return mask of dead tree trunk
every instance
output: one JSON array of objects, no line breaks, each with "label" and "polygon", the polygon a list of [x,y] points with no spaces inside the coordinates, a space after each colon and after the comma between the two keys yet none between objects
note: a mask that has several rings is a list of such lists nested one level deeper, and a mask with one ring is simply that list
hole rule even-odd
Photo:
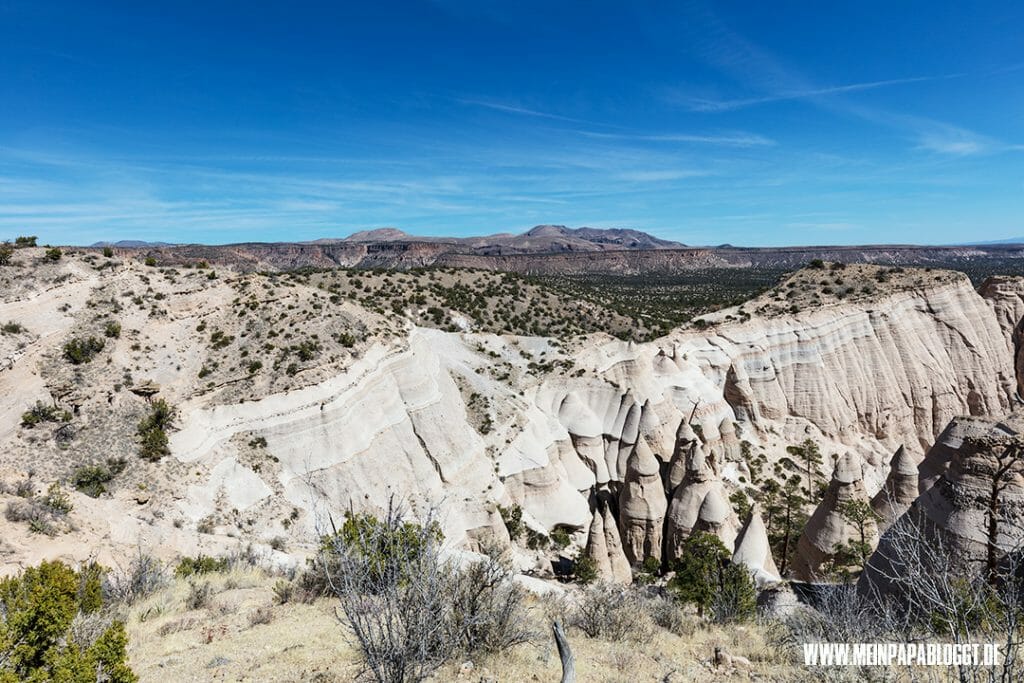
[{"label": "dead tree trunk", "polygon": [[557,619],[553,623],[553,632],[562,666],[562,672],[561,683],[576,683],[575,664],[574,657],[561,624]]}]

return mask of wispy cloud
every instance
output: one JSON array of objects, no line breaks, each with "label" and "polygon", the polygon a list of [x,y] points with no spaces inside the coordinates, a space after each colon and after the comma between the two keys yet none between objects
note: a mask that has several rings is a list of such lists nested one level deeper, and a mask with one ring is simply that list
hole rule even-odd
[{"label": "wispy cloud", "polygon": [[869,90],[907,84],[944,80],[958,77],[962,74],[948,74],[946,75],[913,77],[871,81],[834,86],[782,91],[760,96],[744,98],[724,99],[685,98],[684,103],[691,111],[702,112],[719,112],[733,110],[758,105],[784,101],[810,99],[832,95]]},{"label": "wispy cloud", "polygon": [[619,173],[618,177],[624,181],[645,183],[671,181],[710,175],[708,171],[680,169],[648,170],[637,169]]},{"label": "wispy cloud", "polygon": [[643,142],[691,143],[743,147],[772,146],[777,144],[774,140],[757,134],[748,133],[712,134],[689,134],[685,133],[667,134],[651,134],[603,133],[588,131],[576,131],[581,135],[591,138]]},{"label": "wispy cloud", "polygon": [[467,105],[485,108],[506,113],[581,124],[607,126],[607,124],[571,117],[524,107],[518,105],[484,100],[470,99],[459,99],[458,102]]}]

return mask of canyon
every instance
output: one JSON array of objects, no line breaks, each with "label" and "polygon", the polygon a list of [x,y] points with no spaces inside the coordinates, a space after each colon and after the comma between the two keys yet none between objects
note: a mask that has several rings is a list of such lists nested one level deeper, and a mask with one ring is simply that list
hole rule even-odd
[{"label": "canyon", "polygon": [[[280,566],[293,565],[316,550],[318,536],[349,511],[378,512],[398,496],[417,514],[436,507],[447,544],[469,552],[496,543],[512,550],[519,573],[538,578],[554,577],[563,558],[586,553],[607,579],[630,581],[629,566],[672,558],[692,531],[710,531],[764,583],[780,579],[757,505],[749,512],[735,509],[733,494],[755,492],[791,455],[790,447],[811,439],[824,456],[814,475],[838,487],[830,497],[876,497],[891,477],[890,462],[909,470],[940,445],[948,424],[958,416],[995,417],[1011,411],[1019,388],[1015,357],[1024,302],[1024,279],[1000,278],[977,289],[959,272],[850,266],[843,277],[879,283],[871,295],[753,316],[739,310],[766,310],[788,283],[737,308],[719,310],[650,342],[636,343],[594,333],[559,338],[479,332],[468,322],[456,332],[415,324],[409,311],[375,311],[345,299],[333,300],[306,275],[144,264],[121,253],[102,259],[92,250],[69,251],[58,261],[47,261],[40,250],[25,249],[7,272],[0,318],[23,328],[0,336],[0,434],[4,503],[15,502],[18,481],[42,493],[53,482],[71,483],[78,469],[119,458],[129,463],[97,498],[72,490],[69,528],[40,544],[37,532],[5,520],[0,568],[5,575],[50,556],[78,562],[94,556],[114,566],[140,547],[168,558],[251,546]],[[811,518],[793,576],[814,581],[835,540],[850,535],[826,511]],[[167,457],[151,462],[139,458],[135,425],[161,398],[175,409]],[[64,346],[71,338],[103,337],[104,324],[120,326],[90,363],[69,364]],[[23,426],[23,413],[38,402],[68,411],[61,425]],[[517,507],[535,548],[511,538],[502,514]]]}]

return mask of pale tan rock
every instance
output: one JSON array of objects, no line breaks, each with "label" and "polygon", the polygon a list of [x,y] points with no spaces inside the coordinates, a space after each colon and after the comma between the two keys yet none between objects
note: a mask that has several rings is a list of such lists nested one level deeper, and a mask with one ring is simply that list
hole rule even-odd
[{"label": "pale tan rock", "polygon": [[628,562],[625,557],[617,529],[610,511],[606,508],[603,512],[599,509],[594,511],[585,551],[587,556],[594,561],[599,578],[604,581],[625,584],[632,583],[632,573]]},{"label": "pale tan rock", "polygon": [[675,489],[668,508],[665,527],[666,551],[670,558],[677,557],[688,537],[695,531],[707,531],[719,537],[728,548],[733,548],[739,525],[739,520],[730,506],[724,484],[718,479],[714,461],[705,452],[697,440],[691,447],[686,460],[686,473],[681,483]]},{"label": "pale tan rock", "polygon": [[918,496],[918,469],[917,464],[904,447],[900,446],[892,458],[890,465],[890,470],[883,488],[872,498],[871,505],[872,509],[880,518],[878,525],[880,533],[907,510]]},{"label": "pale tan rock", "polygon": [[[839,457],[824,497],[808,521],[798,542],[793,564],[793,577],[803,581],[815,581],[827,578],[819,572],[823,564],[837,554],[838,546],[859,538],[859,529],[840,511],[844,504],[853,501],[869,502],[863,483],[861,464],[859,458],[850,452]],[[869,520],[866,524],[866,541],[873,544],[877,541],[877,526]]]},{"label": "pale tan rock", "polygon": [[633,564],[639,564],[649,557],[660,561],[664,521],[668,505],[660,474],[660,464],[645,440],[641,438],[630,457],[625,482],[619,494],[619,519],[626,559]]},{"label": "pale tan rock", "polygon": [[629,561],[625,555],[615,519],[610,509],[606,506],[602,514],[604,521],[604,528],[612,578],[616,583],[625,584],[632,584],[632,573]]},{"label": "pale tan rock", "polygon": [[763,521],[759,504],[754,504],[748,517],[736,540],[734,553],[732,558],[733,562],[742,564],[750,569],[759,587],[780,582],[781,578],[773,558],[766,528]]},{"label": "pale tan rock", "polygon": [[[898,523],[912,521],[921,528],[920,541],[942,549],[941,563],[966,577],[975,576],[986,567],[990,541],[995,549],[997,562],[1009,552],[1018,552],[1024,541],[1024,463],[1011,457],[1000,463],[1001,447],[983,443],[986,439],[994,443],[1024,434],[1024,413],[1019,409],[1000,419],[956,418],[943,433],[944,438],[930,450],[921,466],[921,471],[940,472],[939,476],[913,503]],[[899,555],[893,548],[893,532],[891,528],[881,539],[858,585],[862,591],[870,587],[885,592],[892,588],[888,576],[899,571]],[[997,480],[999,484],[999,512],[994,538],[989,537],[989,502],[993,485]],[[926,552],[919,554],[926,563],[932,556]]]}]

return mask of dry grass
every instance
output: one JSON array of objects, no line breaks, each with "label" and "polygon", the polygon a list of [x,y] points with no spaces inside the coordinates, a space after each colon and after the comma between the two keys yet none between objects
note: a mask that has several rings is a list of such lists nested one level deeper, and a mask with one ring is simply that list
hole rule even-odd
[{"label": "dry grass", "polygon": [[[212,680],[255,681],[350,681],[358,670],[357,656],[344,639],[331,602],[325,600],[312,605],[299,604],[275,605],[273,589],[275,579],[254,571],[206,575],[201,579],[210,583],[212,596],[207,607],[190,611],[186,604],[190,589],[188,581],[176,580],[167,588],[131,608],[128,621],[130,662],[142,681],[189,681]],[[273,616],[268,623],[262,623],[268,614]]]},{"label": "dry grass", "polygon": [[[331,598],[311,604],[275,604],[273,586],[278,579],[250,570],[203,576],[212,586],[208,607],[188,610],[189,583],[181,579],[130,609],[128,621],[130,662],[142,681],[234,680],[241,681],[351,681],[359,671],[359,655],[349,644]],[[681,637],[659,628],[644,642],[590,639],[577,629],[568,629],[577,664],[578,680],[582,683],[608,683],[626,681],[689,681],[712,677],[733,680],[801,680],[802,672],[769,647],[764,630],[756,625],[725,627],[701,625],[691,616],[692,624]],[[533,599],[530,612],[539,639],[492,655],[474,658],[469,668],[464,658],[448,663],[431,681],[492,681],[496,683],[559,680],[560,664],[545,614],[545,606]],[[711,663],[715,647],[751,660],[750,669],[716,670]]]}]

